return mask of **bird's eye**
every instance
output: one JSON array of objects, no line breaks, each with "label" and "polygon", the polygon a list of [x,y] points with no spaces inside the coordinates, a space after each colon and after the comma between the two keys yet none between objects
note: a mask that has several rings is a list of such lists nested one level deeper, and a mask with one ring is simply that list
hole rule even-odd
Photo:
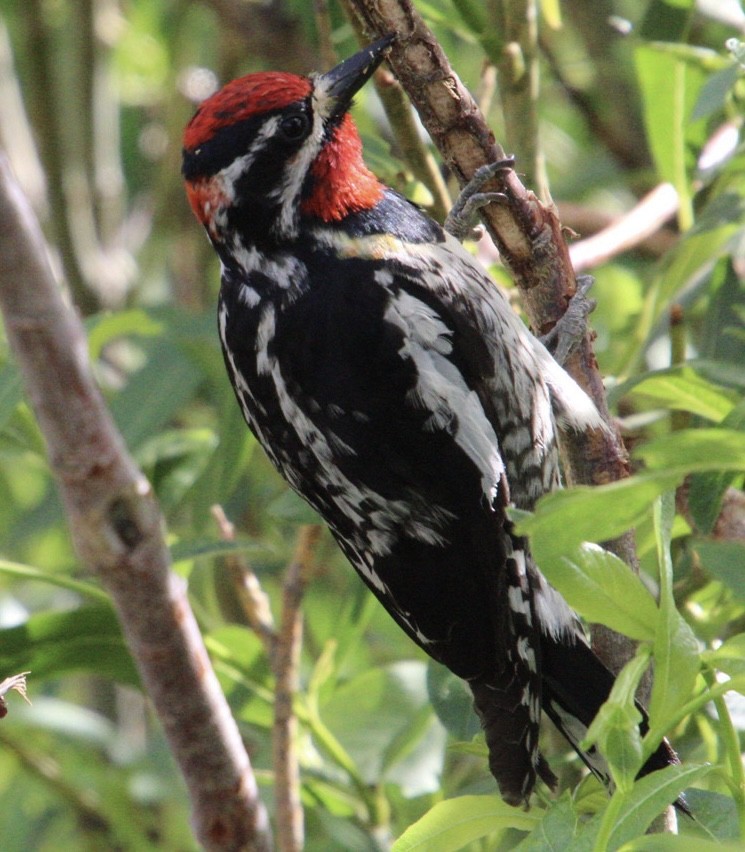
[{"label": "bird's eye", "polygon": [[282,119],[279,126],[280,133],[287,141],[298,141],[306,136],[310,128],[310,120],[306,113],[300,112],[296,112]]}]

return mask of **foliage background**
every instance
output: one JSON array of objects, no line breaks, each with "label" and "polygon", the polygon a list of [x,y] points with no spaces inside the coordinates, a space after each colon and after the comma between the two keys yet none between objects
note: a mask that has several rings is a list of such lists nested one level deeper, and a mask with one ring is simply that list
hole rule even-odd
[{"label": "foliage background", "polygon": [[[272,682],[261,644],[249,629],[221,560],[222,547],[209,507],[219,503],[238,526],[242,549],[273,601],[308,510],[285,489],[242,423],[219,353],[213,313],[220,269],[185,202],[179,176],[181,132],[196,103],[218,83],[264,67],[307,73],[355,51],[354,35],[337,3],[153,0],[0,0],[0,140],[47,230],[56,263],[87,323],[90,353],[117,424],[162,501],[177,570],[189,579],[191,598],[271,807],[271,767],[268,749]],[[641,563],[648,588],[672,591],[683,618],[679,624],[662,605],[636,633],[622,605],[619,626],[654,649],[658,665],[674,669],[653,716],[673,737],[700,790],[689,795],[708,838],[735,839],[745,813],[739,741],[743,719],[739,701],[675,715],[707,687],[696,675],[701,659],[736,679],[743,674],[745,545],[715,525],[720,506],[735,507],[742,486],[745,360],[742,242],[745,189],[741,143],[742,71],[724,44],[745,31],[745,16],[736,2],[571,2],[541,4],[540,136],[551,191],[566,224],[587,235],[663,180],[673,183],[681,200],[677,219],[641,247],[594,268],[596,353],[631,448],[654,439],[637,459],[648,471],[612,502],[549,506],[533,522],[547,565],[576,543],[559,535],[568,528],[596,541],[616,533],[610,520],[636,526]],[[30,709],[11,699],[11,714],[0,726],[0,831],[4,849],[115,848],[193,849],[183,788],[147,707],[110,606],[75,560],[37,426],[24,402],[16,370],[4,352],[0,379],[0,677],[30,668]],[[378,849],[444,798],[493,793],[466,693],[402,637],[324,536],[316,551],[317,573],[304,601],[305,635],[298,706],[307,849]],[[472,0],[435,0],[417,4],[464,80],[487,106],[490,124],[508,148],[516,130],[504,127],[489,65],[504,48],[492,23],[508,4]],[[580,844],[577,814],[606,807],[594,784],[585,781],[572,803],[567,796],[517,825],[489,813],[478,842],[512,849],[532,827],[526,846],[552,835]],[[368,162],[383,178],[423,204],[429,196],[402,161],[373,94],[366,90],[356,108]],[[547,745],[567,787],[579,778],[578,762],[553,740]],[[674,518],[652,500],[691,473]],[[696,640],[679,661],[660,649],[673,629]],[[577,578],[551,578],[570,596],[587,583],[587,560],[579,554]],[[571,601],[585,614],[604,621],[591,602]],[[704,776],[696,767],[707,760],[725,768]],[[679,305],[683,321],[669,332],[672,305]],[[664,568],[669,551],[675,584]]]}]

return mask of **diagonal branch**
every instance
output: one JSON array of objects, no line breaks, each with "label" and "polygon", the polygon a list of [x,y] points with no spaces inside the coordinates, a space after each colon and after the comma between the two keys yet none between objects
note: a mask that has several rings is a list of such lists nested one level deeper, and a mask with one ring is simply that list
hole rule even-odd
[{"label": "diagonal branch", "polygon": [[9,341],[19,365],[29,399],[46,439],[50,464],[56,476],[78,553],[111,595],[127,641],[187,785],[192,805],[194,830],[200,842],[209,850],[270,849],[271,841],[268,820],[240,734],[212,668],[187,598],[185,584],[169,570],[170,559],[163,537],[163,519],[149,485],[128,454],[93,380],[84,333],[77,315],[67,306],[47,264],[47,247],[33,213],[10,172],[6,158],[0,155],[0,302]]}]

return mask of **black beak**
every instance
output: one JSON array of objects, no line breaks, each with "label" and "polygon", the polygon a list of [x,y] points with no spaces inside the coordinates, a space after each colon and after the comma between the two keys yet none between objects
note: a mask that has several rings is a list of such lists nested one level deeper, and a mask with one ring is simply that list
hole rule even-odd
[{"label": "black beak", "polygon": [[315,82],[316,91],[324,93],[329,98],[328,117],[340,116],[347,111],[355,94],[369,79],[385,58],[391,45],[396,38],[395,34],[390,34],[366,47],[327,72],[316,77]]}]

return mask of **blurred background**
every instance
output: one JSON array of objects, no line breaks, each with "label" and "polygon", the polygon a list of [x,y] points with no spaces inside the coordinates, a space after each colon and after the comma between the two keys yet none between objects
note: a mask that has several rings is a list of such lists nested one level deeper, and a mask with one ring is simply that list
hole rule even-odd
[{"label": "blurred background", "polygon": [[[237,527],[241,558],[251,564],[273,601],[302,524],[315,521],[309,509],[287,491],[245,428],[224,371],[214,322],[219,266],[186,201],[180,177],[181,133],[199,101],[235,76],[262,69],[325,70],[359,45],[337,0],[24,0],[0,0],[0,141],[50,240],[50,260],[86,323],[91,358],[106,398],[131,451],[154,485],[165,514],[176,570],[189,579],[191,598],[271,809],[269,738],[272,681],[262,647],[238,606],[211,507],[218,503]],[[501,0],[419,0],[417,7],[438,36],[454,67],[484,107],[497,139],[516,156],[527,183],[547,195],[541,173],[566,226],[587,238],[663,182],[674,185],[678,201],[651,237],[593,268],[597,357],[630,444],[683,425],[727,423],[741,430],[745,348],[742,240],[745,215],[741,48],[745,18],[737,0],[540,2],[535,123],[524,101],[513,102],[506,127],[497,69],[505,54],[498,24],[506,13]],[[4,850],[115,849],[192,849],[185,792],[142,693],[110,606],[73,553],[40,434],[23,396],[17,370],[0,346],[0,677],[30,669],[31,708],[11,694],[9,716],[0,725],[0,845]],[[308,849],[380,849],[444,795],[494,790],[480,746],[469,743],[478,727],[463,687],[427,662],[379,608],[324,534],[315,552],[317,573],[304,604],[305,638],[301,671],[300,754]],[[703,647],[743,629],[742,544],[716,536],[715,523],[727,487],[741,488],[742,476],[724,473],[704,494],[694,519],[681,512],[675,525],[676,592]],[[385,180],[424,206],[433,203],[432,189],[414,177],[371,86],[354,107],[369,165]],[[676,739],[684,758],[720,759],[715,722],[702,713]],[[640,557],[653,587],[657,575],[651,525],[639,524]],[[560,754],[553,762],[566,781],[580,776],[576,758]],[[684,362],[671,381],[660,381],[659,370]],[[720,789],[716,806],[731,816],[732,805]],[[673,305],[679,330],[669,335]]]}]

